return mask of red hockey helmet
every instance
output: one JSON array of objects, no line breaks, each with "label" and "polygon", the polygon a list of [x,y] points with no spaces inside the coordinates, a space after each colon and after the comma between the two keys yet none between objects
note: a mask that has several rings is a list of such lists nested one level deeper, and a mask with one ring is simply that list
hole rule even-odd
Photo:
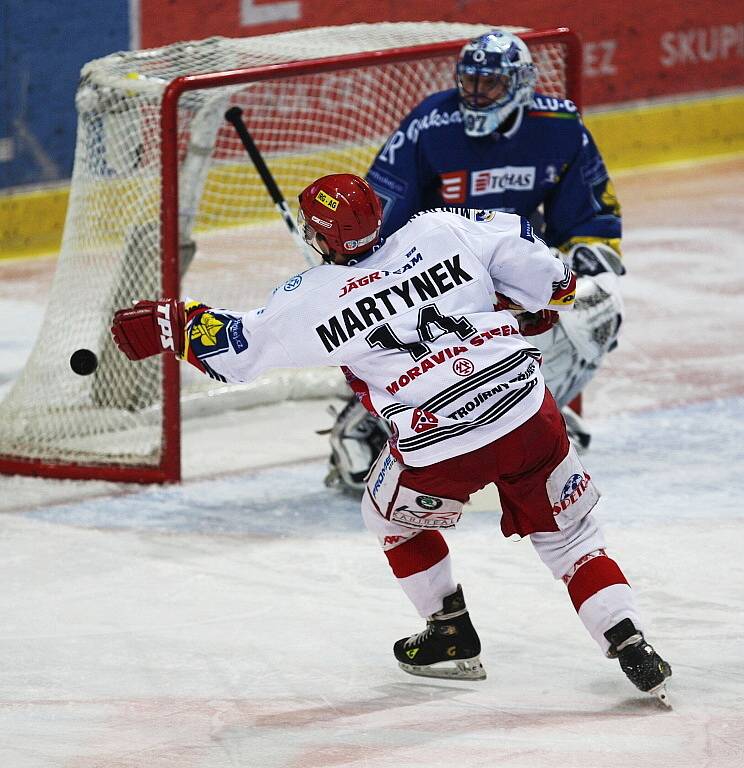
[{"label": "red hockey helmet", "polygon": [[318,250],[315,238],[322,237],[334,253],[350,256],[366,252],[379,241],[382,213],[380,201],[371,186],[361,177],[351,174],[332,174],[317,179],[299,194],[298,228],[306,242]]}]

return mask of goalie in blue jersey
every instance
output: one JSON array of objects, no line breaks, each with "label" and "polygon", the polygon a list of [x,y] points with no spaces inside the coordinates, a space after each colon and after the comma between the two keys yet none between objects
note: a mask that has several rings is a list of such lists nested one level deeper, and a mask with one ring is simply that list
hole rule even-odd
[{"label": "goalie in blue jersey", "polygon": [[[406,116],[378,153],[366,176],[383,203],[383,238],[400,228],[418,211],[449,206],[512,212],[529,218],[544,241],[578,276],[575,311],[548,328],[542,319],[534,323],[532,340],[543,353],[543,375],[567,422],[571,438],[580,450],[588,447],[591,433],[571,404],[597,372],[605,356],[616,344],[623,311],[617,278],[624,273],[620,250],[621,226],[620,207],[602,158],[574,103],[535,91],[538,73],[525,42],[507,31],[495,29],[467,43],[459,54],[455,71],[456,87],[427,97]],[[373,418],[352,397],[337,417],[329,436],[332,450],[327,485],[361,491],[364,476],[391,432],[384,421]]]}]

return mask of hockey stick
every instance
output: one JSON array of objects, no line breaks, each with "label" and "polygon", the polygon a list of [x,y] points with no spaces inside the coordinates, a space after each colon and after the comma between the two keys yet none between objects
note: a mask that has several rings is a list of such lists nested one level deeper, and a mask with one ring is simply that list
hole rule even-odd
[{"label": "hockey stick", "polygon": [[306,245],[297,228],[286,201],[273,176],[242,119],[242,111],[240,107],[234,106],[225,112],[225,119],[232,124],[244,147],[251,159],[259,175],[288,229],[300,248],[305,259],[311,267],[318,263],[313,260],[308,252]]}]

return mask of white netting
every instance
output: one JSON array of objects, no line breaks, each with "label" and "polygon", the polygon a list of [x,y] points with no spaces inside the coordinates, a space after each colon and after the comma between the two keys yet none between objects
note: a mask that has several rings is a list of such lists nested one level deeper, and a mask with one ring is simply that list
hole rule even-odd
[{"label": "white netting", "polygon": [[[50,462],[158,466],[164,427],[161,406],[161,360],[128,363],[112,346],[107,332],[113,310],[138,298],[156,298],[161,294],[160,239],[160,104],[165,85],[177,76],[204,73],[473,37],[490,28],[486,25],[435,23],[388,23],[304,30],[244,39],[213,38],[150,50],[114,54],[85,65],[76,100],[79,116],[75,162],[62,249],[42,331],[24,372],[0,407],[0,455]],[[290,206],[303,186],[322,174],[344,171],[364,175],[375,152],[401,119],[423,96],[453,86],[453,55],[447,55],[348,70],[188,92],[179,101],[179,227],[183,276],[181,293],[218,306],[248,309],[262,304],[274,285],[306,266],[231,126],[222,119],[226,108],[237,104]],[[242,402],[266,402],[301,396],[319,396],[340,383],[337,372],[282,373],[242,389],[251,396]],[[554,95],[566,94],[566,53],[560,41],[530,45],[541,75],[540,89]],[[83,347],[94,350],[101,360],[96,374],[84,378],[73,375],[67,363],[72,350]],[[210,381],[182,372],[185,402],[203,401]]]}]

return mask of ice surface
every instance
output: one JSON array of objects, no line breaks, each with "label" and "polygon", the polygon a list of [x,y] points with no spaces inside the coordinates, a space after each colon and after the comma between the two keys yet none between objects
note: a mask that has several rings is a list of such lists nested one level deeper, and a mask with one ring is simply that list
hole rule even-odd
[{"label": "ice surface", "polygon": [[[374,539],[362,529],[355,500],[323,489],[325,440],[312,432],[330,422],[321,402],[192,423],[186,437],[186,482],[169,488],[0,477],[0,658],[0,766],[11,768],[402,768],[479,767],[550,768],[739,768],[744,762],[744,339],[743,201],[728,194],[744,171],[742,160],[621,177],[616,185],[626,213],[626,322],[620,346],[586,396],[586,412],[593,429],[593,446],[585,461],[604,494],[596,513],[604,524],[610,552],[620,562],[637,595],[650,639],[673,665],[670,712],[634,689],[614,661],[603,658],[580,624],[560,583],[554,582],[528,543],[503,540],[498,529],[498,503],[493,493],[478,494],[449,540],[455,568],[482,639],[487,681],[463,683],[412,678],[398,669],[391,655],[392,642],[423,627],[395,583]],[[0,313],[17,332],[0,340],[4,382],[20,369],[39,322],[26,294],[8,289]]]}]

